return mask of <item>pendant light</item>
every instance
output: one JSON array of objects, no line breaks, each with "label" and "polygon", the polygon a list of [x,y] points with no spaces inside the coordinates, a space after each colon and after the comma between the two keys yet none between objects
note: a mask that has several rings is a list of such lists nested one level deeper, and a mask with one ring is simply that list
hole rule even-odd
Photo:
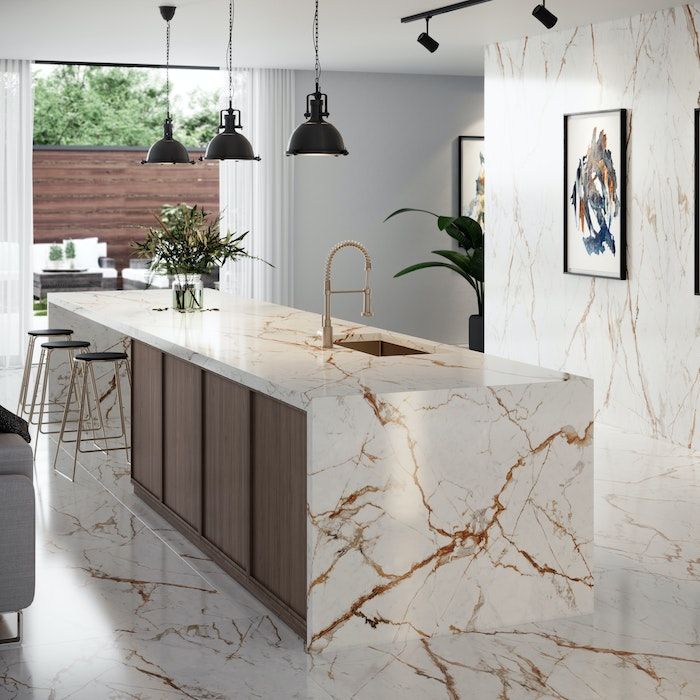
[{"label": "pendant light", "polygon": [[348,155],[340,132],[331,124],[323,119],[329,116],[327,95],[321,92],[319,87],[321,71],[319,56],[319,35],[318,22],[319,0],[315,0],[314,29],[313,33],[315,54],[315,92],[307,95],[305,116],[308,120],[296,128],[290,139],[286,155],[326,155],[333,156]]},{"label": "pendant light", "polygon": [[229,39],[227,55],[228,82],[229,94],[228,109],[220,111],[219,133],[212,138],[208,145],[202,160],[260,160],[260,156],[255,156],[252,145],[244,135],[237,130],[242,129],[240,117],[240,110],[232,108],[233,91],[232,82],[233,71],[232,66],[232,42],[234,13],[233,0],[229,1]]},{"label": "pendant light", "polygon": [[164,124],[164,136],[150,147],[146,159],[142,160],[142,164],[191,164],[195,163],[190,158],[187,150],[183,144],[173,138],[173,127],[170,112],[170,94],[169,71],[170,43],[170,22],[175,14],[176,6],[159,6],[161,16],[166,22],[166,85],[167,105],[166,118]]}]

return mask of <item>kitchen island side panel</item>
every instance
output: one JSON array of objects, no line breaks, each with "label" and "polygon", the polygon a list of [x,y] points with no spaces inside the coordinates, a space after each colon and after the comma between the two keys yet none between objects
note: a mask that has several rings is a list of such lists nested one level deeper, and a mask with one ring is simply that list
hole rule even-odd
[{"label": "kitchen island side panel", "polygon": [[309,514],[307,642],[312,650],[456,633],[463,630],[489,630],[525,622],[590,613],[593,607],[593,402],[591,381],[573,377],[567,381],[527,385],[318,399],[311,404],[308,485]]}]

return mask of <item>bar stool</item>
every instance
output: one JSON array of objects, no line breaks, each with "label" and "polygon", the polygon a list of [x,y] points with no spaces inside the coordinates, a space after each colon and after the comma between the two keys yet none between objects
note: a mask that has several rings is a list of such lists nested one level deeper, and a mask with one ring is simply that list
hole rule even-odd
[{"label": "bar stool", "polygon": [[[90,347],[90,341],[72,340],[62,340],[58,341],[48,341],[41,344],[41,353],[35,383],[28,423],[38,425],[37,437],[39,433],[48,434],[54,434],[59,431],[43,430],[44,422],[44,414],[64,413],[64,405],[54,401],[47,401],[47,393],[48,381],[51,368],[51,359],[54,351],[67,351],[68,355],[69,366],[72,367],[76,350],[84,350]],[[35,424],[34,417],[38,392],[41,385],[41,397],[39,405],[39,415]],[[55,421],[47,421],[47,424],[60,423],[60,419]],[[48,409],[52,405],[60,406],[58,409]]]},{"label": "bar stool", "polygon": [[[78,409],[77,432],[71,478],[59,471],[57,473],[71,481],[75,480],[78,453],[106,452],[124,449],[128,463],[130,459],[120,376],[120,366],[124,364],[129,384],[131,388],[131,373],[128,355],[124,352],[93,352],[76,355],[73,362],[68,398],[66,402],[53,465],[55,471],[62,442],[73,442],[64,439],[65,429],[74,391],[80,396]],[[117,390],[121,427],[121,433],[117,435],[107,435],[100,407],[100,400],[95,381],[94,366],[95,362],[112,362],[114,371],[114,384]],[[93,398],[96,404],[103,433],[104,448],[100,448],[95,437],[94,428],[88,428],[93,430],[93,441],[97,449],[82,449],[85,407],[90,413],[90,406],[88,384],[92,386]],[[124,447],[108,447],[108,440],[124,439]],[[87,379],[90,374],[90,383]],[[79,392],[76,390],[79,383]]]},{"label": "bar stool", "polygon": [[29,341],[26,355],[17,411],[17,415],[22,416],[29,411],[30,404],[27,401],[27,397],[30,379],[31,369],[37,365],[33,364],[35,343],[38,337],[57,337],[70,338],[73,332],[72,329],[49,328],[51,329],[32,330],[28,332],[29,337]]}]

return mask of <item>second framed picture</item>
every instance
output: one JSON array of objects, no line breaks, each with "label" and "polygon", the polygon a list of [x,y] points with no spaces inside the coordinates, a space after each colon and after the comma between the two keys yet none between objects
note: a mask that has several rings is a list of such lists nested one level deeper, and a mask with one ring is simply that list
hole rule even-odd
[{"label": "second framed picture", "polygon": [[627,109],[564,115],[564,273],[626,280],[626,147]]},{"label": "second framed picture", "polygon": [[484,229],[485,219],[485,175],[484,152],[484,136],[459,136],[459,215],[474,218]]}]

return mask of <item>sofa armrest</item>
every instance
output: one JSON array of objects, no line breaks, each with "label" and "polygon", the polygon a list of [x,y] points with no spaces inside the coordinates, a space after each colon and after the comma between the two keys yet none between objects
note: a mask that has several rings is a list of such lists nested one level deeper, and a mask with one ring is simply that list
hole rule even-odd
[{"label": "sofa armrest", "polygon": [[35,508],[33,483],[28,477],[19,475],[1,475],[0,480],[0,573],[0,612],[16,612],[26,608],[33,602],[35,590]]},{"label": "sofa armrest", "polygon": [[20,436],[12,433],[0,433],[0,475],[8,475],[12,474],[25,476],[33,482],[33,454],[31,446]]}]

